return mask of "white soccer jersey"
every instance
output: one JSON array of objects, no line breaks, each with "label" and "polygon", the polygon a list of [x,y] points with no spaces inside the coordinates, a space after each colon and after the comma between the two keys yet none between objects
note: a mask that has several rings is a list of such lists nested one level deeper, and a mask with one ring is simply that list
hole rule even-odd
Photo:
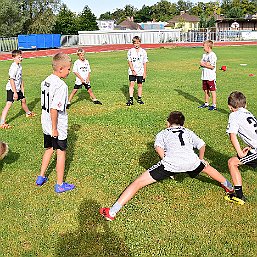
[{"label": "white soccer jersey", "polygon": [[[138,50],[134,48],[132,48],[128,51],[127,56],[128,61],[132,62],[133,64],[133,68],[137,74],[137,76],[143,76],[144,72],[144,65],[147,61],[148,63],[148,59],[146,51],[144,49],[140,48]],[[128,70],[129,75],[133,75],[132,70],[131,71],[130,66]]]},{"label": "white soccer jersey", "polygon": [[[75,61],[73,67],[73,72],[79,73],[79,74],[85,81],[88,78],[89,74],[91,71],[90,66],[88,60],[84,60],[84,61],[78,59],[78,60]],[[81,80],[77,77],[76,78],[75,84],[80,85],[82,84]]]},{"label": "white soccer jersey", "polygon": [[161,162],[164,166],[167,171],[176,172],[183,172],[195,170],[199,166],[201,161],[198,156],[194,151],[194,148],[200,149],[201,147],[205,145],[204,141],[198,137],[195,133],[188,129],[181,126],[182,127],[171,127],[166,129],[162,131],[157,134],[154,146],[157,146],[164,149],[165,155]]},{"label": "white soccer jersey", "polygon": [[50,109],[54,109],[58,110],[57,126],[58,134],[58,139],[63,140],[67,139],[68,120],[68,116],[66,110],[66,106],[68,102],[68,88],[65,82],[56,75],[52,74],[45,79],[41,84],[41,102],[42,110],[41,121],[43,133],[47,135],[52,135],[52,123],[50,113]]},{"label": "white soccer jersey", "polygon": [[22,77],[22,68],[21,64],[16,64],[18,63],[13,62],[9,69],[9,80],[6,86],[6,90],[12,90],[11,84],[10,83],[10,79],[13,79],[15,84],[16,90],[18,93],[21,89]]},{"label": "white soccer jersey", "polygon": [[239,108],[237,111],[230,113],[229,118],[227,129],[226,131],[228,134],[233,133],[237,134],[247,145],[257,150],[257,120],[253,115],[253,114],[246,109],[244,108]]},{"label": "white soccer jersey", "polygon": [[202,69],[202,73],[201,78],[202,80],[206,80],[211,81],[216,80],[216,67],[217,57],[215,53],[213,52],[209,52],[211,53],[207,53],[203,54],[202,61],[207,62],[209,62],[214,68],[215,69],[211,69],[203,67]]}]

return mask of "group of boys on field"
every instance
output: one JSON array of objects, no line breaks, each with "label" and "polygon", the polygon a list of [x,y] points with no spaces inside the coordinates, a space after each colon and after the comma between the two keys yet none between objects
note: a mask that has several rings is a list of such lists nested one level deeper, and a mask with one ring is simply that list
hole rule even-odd
[{"label": "group of boys on field", "polygon": [[[229,159],[228,165],[234,186],[221,174],[204,160],[205,144],[194,132],[184,127],[185,117],[180,111],[174,111],[169,114],[167,121],[167,128],[157,134],[154,146],[161,160],[146,171],[126,188],[111,208],[101,208],[99,213],[108,220],[112,221],[120,210],[141,188],[158,181],[172,177],[179,173],[188,173],[190,177],[195,177],[202,171],[220,183],[226,193],[225,199],[240,204],[244,204],[246,200],[242,190],[242,178],[238,168],[241,164],[245,164],[255,168],[257,164],[257,120],[246,108],[246,97],[240,92],[235,91],[228,96],[228,106],[231,112],[228,123],[227,132],[238,155]],[[95,104],[102,104],[93,94],[90,84],[90,64],[85,58],[83,49],[79,49],[77,53],[78,57],[73,66],[73,71],[76,76],[76,82],[72,92],[68,98],[68,87],[62,79],[66,78],[69,74],[71,69],[71,59],[68,55],[61,53],[56,54],[52,61],[53,73],[46,78],[41,84],[41,103],[42,111],[41,120],[44,137],[44,146],[45,150],[42,160],[40,174],[35,181],[39,187],[49,181],[45,174],[52,156],[56,149],[57,155],[56,167],[57,177],[57,182],[55,186],[55,192],[60,193],[75,189],[74,185],[63,181],[64,177],[67,143],[68,116],[67,111],[77,90],[84,86]],[[24,85],[22,79],[22,51],[16,50],[12,52],[13,61],[9,71],[9,80],[6,86],[7,94],[7,101],[2,113],[0,127],[7,130],[11,126],[6,123],[6,116],[13,102],[20,99],[22,107],[26,113],[26,117],[34,117],[35,115],[27,106],[24,94]],[[141,39],[136,36],[132,39],[134,47],[128,51],[129,97],[126,106],[134,105],[133,99],[135,82],[138,86],[138,95],[137,102],[142,105],[142,85],[146,77],[147,52],[140,47]],[[217,110],[216,95],[216,67],[217,57],[212,50],[213,42],[207,39],[203,45],[205,52],[200,62],[202,70],[202,86],[206,102],[198,108],[207,108],[211,111]],[[237,135],[246,143],[247,147],[241,149]],[[210,92],[212,96],[212,105],[209,106]],[[194,151],[195,147],[199,151],[198,156]]]}]

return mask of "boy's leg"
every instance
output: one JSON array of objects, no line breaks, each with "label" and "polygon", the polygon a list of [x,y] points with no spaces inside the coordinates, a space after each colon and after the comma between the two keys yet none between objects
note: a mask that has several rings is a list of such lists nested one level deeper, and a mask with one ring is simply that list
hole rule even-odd
[{"label": "boy's leg", "polygon": [[57,183],[58,185],[62,185],[64,176],[65,165],[66,157],[66,150],[63,150],[57,149],[57,158],[56,165],[57,179]]},{"label": "boy's leg", "polygon": [[9,110],[12,105],[13,102],[7,101],[5,106],[2,112],[1,119],[1,125],[4,124],[5,124],[6,120],[7,114]]},{"label": "boy's leg", "polygon": [[135,81],[130,81],[129,90],[129,95],[130,97],[127,103],[125,104],[129,106],[132,105],[133,105],[133,99],[134,89]]},{"label": "boy's leg", "polygon": [[142,83],[138,83],[138,98],[137,102],[140,104],[144,104],[144,103],[141,98],[142,98],[142,88],[143,84]]},{"label": "boy's leg", "polygon": [[101,207],[100,212],[105,218],[109,220],[113,220],[117,213],[129,200],[133,198],[140,189],[146,186],[155,182],[157,181],[151,177],[149,171],[146,171],[140,176],[126,188],[118,199],[116,203],[109,209],[110,208],[102,208]]},{"label": "boy's leg", "polygon": [[68,102],[70,103],[75,94],[77,93],[78,89],[73,89],[73,90],[70,95],[69,98]]},{"label": "boy's leg", "polygon": [[92,100],[94,104],[98,104],[102,105],[102,104],[95,96],[91,88],[91,87],[87,89],[88,93],[89,93],[90,97]]},{"label": "boy's leg", "polygon": [[26,103],[26,98],[22,98],[21,101],[21,105],[26,114],[26,117],[34,117],[36,114],[30,111]]}]

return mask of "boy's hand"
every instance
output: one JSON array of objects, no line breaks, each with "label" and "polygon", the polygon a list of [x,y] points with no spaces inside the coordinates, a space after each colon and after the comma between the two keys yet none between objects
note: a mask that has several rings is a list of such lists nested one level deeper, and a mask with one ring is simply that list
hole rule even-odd
[{"label": "boy's hand", "polygon": [[57,138],[58,136],[58,130],[56,129],[52,129],[52,136],[53,138]]},{"label": "boy's hand", "polygon": [[17,100],[18,99],[18,95],[17,92],[14,92],[13,97],[14,100]]},{"label": "boy's hand", "polygon": [[135,76],[137,76],[137,74],[135,70],[132,70],[132,74]]},{"label": "boy's hand", "polygon": [[238,156],[241,158],[245,157],[247,154],[251,149],[251,147],[246,147],[240,152],[242,153],[238,153]]}]

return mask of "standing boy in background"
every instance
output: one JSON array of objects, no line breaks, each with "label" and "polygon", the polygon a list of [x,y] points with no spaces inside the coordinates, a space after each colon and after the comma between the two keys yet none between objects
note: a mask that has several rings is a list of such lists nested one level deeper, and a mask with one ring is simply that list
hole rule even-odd
[{"label": "standing boy in background", "polygon": [[6,120],[7,114],[14,101],[22,100],[21,101],[21,105],[26,114],[26,117],[34,117],[35,115],[34,113],[30,111],[26,103],[26,100],[24,94],[24,83],[22,79],[22,68],[21,63],[23,59],[22,56],[22,52],[19,50],[13,50],[12,53],[13,62],[10,67],[9,72],[9,80],[6,86],[7,96],[7,101],[2,113],[0,124],[0,128],[7,129],[12,127],[10,125],[6,123]]},{"label": "standing boy in background", "polygon": [[132,41],[134,46],[134,47],[129,50],[127,55],[129,67],[128,71],[129,75],[129,79],[130,83],[129,88],[129,95],[130,97],[127,103],[126,102],[127,106],[133,105],[133,100],[134,88],[135,82],[137,82],[138,88],[138,97],[137,102],[140,104],[145,104],[142,100],[142,83],[145,82],[146,74],[146,64],[148,61],[147,54],[145,50],[140,47],[141,43],[141,39],[137,36],[134,36]]},{"label": "standing boy in background", "polygon": [[[202,67],[202,73],[201,77],[202,81],[202,88],[204,92],[205,103],[198,107],[199,108],[208,108],[210,111],[217,110],[217,103],[216,86],[216,66],[217,58],[216,54],[212,51],[213,45],[213,41],[209,40],[207,40],[203,42],[204,51],[205,51],[199,65]],[[209,105],[210,91],[212,95],[212,104],[210,107]]]},{"label": "standing boy in background", "polygon": [[98,104],[102,105],[102,104],[94,95],[90,85],[90,74],[91,70],[90,65],[88,61],[85,57],[85,53],[83,49],[81,48],[77,50],[78,60],[75,61],[73,67],[73,72],[76,76],[76,79],[74,88],[72,92],[69,97],[67,108],[69,108],[71,103],[71,101],[75,94],[77,93],[78,89],[82,89],[82,84],[88,92],[94,104]]},{"label": "standing boy in background", "polygon": [[41,187],[48,179],[45,175],[47,169],[53,153],[56,149],[57,155],[56,167],[57,177],[57,182],[55,186],[55,192],[60,193],[74,189],[75,185],[64,182],[63,183],[65,166],[67,144],[67,140],[68,118],[66,108],[68,101],[68,88],[65,82],[60,78],[65,78],[69,75],[71,66],[71,59],[67,54],[59,53],[54,56],[52,61],[53,73],[44,80],[41,84],[41,101],[42,111],[41,120],[44,137],[44,144],[45,152],[43,156],[40,175],[37,177],[36,184]]},{"label": "standing boy in background", "polygon": [[[228,106],[231,112],[229,116],[227,131],[229,135],[232,144],[237,152],[237,156],[233,157],[229,159],[228,164],[229,169],[235,189],[235,193],[227,195],[225,199],[231,202],[234,202],[243,205],[247,199],[244,196],[242,188],[242,177],[239,170],[239,165],[247,165],[253,168],[257,168],[257,120],[255,116],[250,112],[246,108],[246,98],[241,92],[235,91],[230,94],[228,98]],[[237,134],[247,146],[242,149],[237,138]]]}]

